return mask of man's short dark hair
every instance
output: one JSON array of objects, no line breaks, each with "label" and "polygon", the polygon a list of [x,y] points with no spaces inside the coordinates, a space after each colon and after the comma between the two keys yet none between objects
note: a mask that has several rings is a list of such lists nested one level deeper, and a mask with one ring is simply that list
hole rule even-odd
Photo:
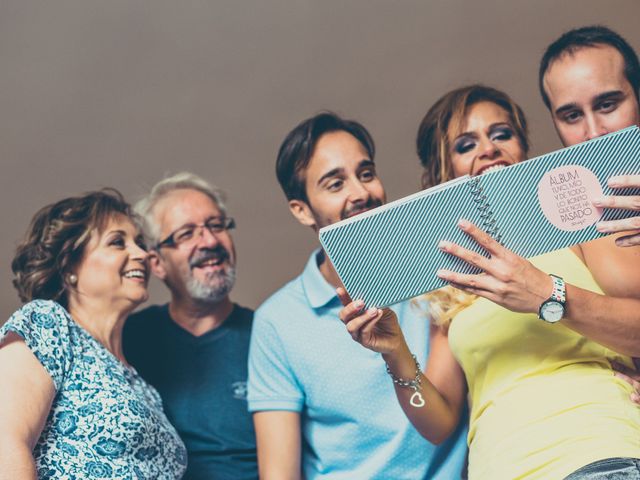
[{"label": "man's short dark hair", "polygon": [[372,161],[375,157],[375,147],[372,137],[364,126],[358,122],[344,119],[332,112],[322,112],[304,121],[294,128],[286,137],[280,147],[277,158],[276,173],[278,180],[288,200],[297,199],[307,201],[305,185],[305,173],[318,141],[326,133],[337,131],[344,131],[350,134],[360,142],[367,152]]},{"label": "man's short dark hair", "polygon": [[624,60],[624,74],[632,87],[637,100],[640,104],[640,65],[637,54],[626,40],[619,34],[604,26],[594,25],[571,30],[565,33],[548,47],[541,60],[539,70],[539,87],[542,98],[547,108],[551,109],[550,101],[543,85],[544,76],[552,63],[566,54],[572,54],[578,50],[587,47],[595,47],[606,45],[613,47],[621,54]]}]

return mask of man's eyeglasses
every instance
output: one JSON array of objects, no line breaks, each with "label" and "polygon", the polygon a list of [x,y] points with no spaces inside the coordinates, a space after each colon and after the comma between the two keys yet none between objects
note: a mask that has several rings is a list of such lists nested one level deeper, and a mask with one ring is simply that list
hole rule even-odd
[{"label": "man's eyeglasses", "polygon": [[192,243],[202,236],[204,229],[208,230],[210,234],[218,234],[231,229],[235,228],[235,222],[233,218],[227,217],[218,217],[209,219],[206,223],[200,224],[188,224],[181,227],[173,232],[157,244],[155,248],[159,249],[163,247],[177,247]]}]

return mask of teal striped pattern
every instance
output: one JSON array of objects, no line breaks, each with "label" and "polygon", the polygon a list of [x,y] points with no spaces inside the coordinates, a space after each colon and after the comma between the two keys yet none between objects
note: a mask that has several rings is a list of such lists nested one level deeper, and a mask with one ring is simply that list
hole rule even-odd
[{"label": "teal striped pattern", "polygon": [[[561,165],[581,165],[594,172],[603,186],[604,194],[612,193],[605,182],[612,174],[640,174],[640,131],[637,126],[626,129],[474,178],[469,177],[411,195],[355,217],[321,229],[320,241],[351,297],[363,299],[368,306],[387,306],[446,285],[435,276],[438,269],[443,268],[465,273],[479,273],[471,266],[439,251],[437,247],[440,240],[449,240],[481,254],[486,254],[455,226],[459,218],[465,218],[489,231],[506,246],[522,256],[530,257],[600,237],[594,226],[573,232],[561,231],[547,221],[538,205],[537,186],[543,174]],[[602,219],[630,217],[634,212],[610,210]],[[628,189],[617,193],[640,195],[640,189]]]},{"label": "teal striped pattern", "polygon": [[[611,176],[615,175],[640,173],[640,130],[635,126],[584,143],[553,152],[504,169],[478,177],[488,198],[492,198],[491,205],[503,243],[516,253],[528,258],[604,236],[597,232],[594,225],[572,232],[563,231],[548,222],[539,205],[537,193],[538,184],[545,173],[561,165],[576,165],[584,167],[593,172],[603,187],[603,195],[619,194],[634,195],[640,194],[640,189],[630,189],[614,192],[607,185],[607,179]],[[622,218],[634,215],[633,212],[618,210],[606,210],[602,220]]]}]

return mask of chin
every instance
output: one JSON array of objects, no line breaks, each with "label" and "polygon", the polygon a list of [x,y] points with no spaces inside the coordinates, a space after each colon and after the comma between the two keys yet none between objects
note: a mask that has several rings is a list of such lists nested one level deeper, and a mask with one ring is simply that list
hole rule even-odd
[{"label": "chin", "polygon": [[149,293],[144,293],[146,294],[142,295],[131,297],[127,299],[130,304],[130,309],[132,310],[136,308],[147,301],[149,297]]}]

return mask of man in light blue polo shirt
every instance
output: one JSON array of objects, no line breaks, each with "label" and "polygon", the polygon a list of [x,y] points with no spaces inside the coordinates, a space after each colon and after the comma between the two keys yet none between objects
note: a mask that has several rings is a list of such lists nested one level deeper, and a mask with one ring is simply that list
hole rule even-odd
[{"label": "man in light blue polo shirt", "polygon": [[[260,477],[264,479],[340,479],[460,479],[466,453],[464,424],[444,445],[436,447],[420,436],[410,424],[397,401],[393,385],[380,355],[363,348],[352,340],[338,316],[341,305],[334,288],[341,285],[334,268],[319,249],[311,255],[302,274],[274,294],[256,311],[249,356],[249,409],[253,414],[257,437]],[[385,203],[385,191],[375,171],[373,140],[365,128],[357,122],[345,120],[332,113],[322,113],[303,122],[288,134],[279,151],[277,163],[278,179],[288,199],[291,212],[300,223],[317,231],[322,227]],[[394,307],[411,349],[424,366],[427,357],[429,328],[427,319],[407,302]]]}]

